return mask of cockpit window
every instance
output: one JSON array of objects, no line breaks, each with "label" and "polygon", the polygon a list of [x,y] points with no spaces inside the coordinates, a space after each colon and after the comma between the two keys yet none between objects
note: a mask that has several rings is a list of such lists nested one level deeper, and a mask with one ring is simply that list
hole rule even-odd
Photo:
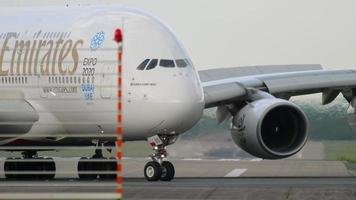
[{"label": "cockpit window", "polygon": [[188,58],[185,59],[185,60],[188,65],[193,66],[192,61]]},{"label": "cockpit window", "polygon": [[175,66],[174,61],[172,60],[161,59],[159,64],[161,67],[174,68]]},{"label": "cockpit window", "polygon": [[144,69],[148,63],[150,59],[145,59],[137,68],[137,70],[144,70]]},{"label": "cockpit window", "polygon": [[177,67],[182,68],[187,67],[188,64],[187,63],[184,59],[177,59],[176,61],[175,59],[177,66]]},{"label": "cockpit window", "polygon": [[148,65],[146,69],[146,70],[150,70],[156,67],[158,62],[158,59],[152,59],[150,63]]}]

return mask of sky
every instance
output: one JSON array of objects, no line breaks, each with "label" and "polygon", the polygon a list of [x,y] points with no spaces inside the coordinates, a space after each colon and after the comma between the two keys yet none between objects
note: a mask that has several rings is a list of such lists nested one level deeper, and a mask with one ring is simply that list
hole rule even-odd
[{"label": "sky", "polygon": [[181,40],[198,70],[210,68],[276,64],[321,64],[326,68],[356,68],[356,0],[294,0],[270,0],[266,1],[256,0],[152,0],[85,0],[72,1],[68,0],[50,0],[46,1],[40,0],[13,0],[11,1],[1,1],[0,6],[43,6],[47,5],[70,6],[81,6],[89,4],[120,4],[135,7],[148,12],[162,19],[174,30]]}]

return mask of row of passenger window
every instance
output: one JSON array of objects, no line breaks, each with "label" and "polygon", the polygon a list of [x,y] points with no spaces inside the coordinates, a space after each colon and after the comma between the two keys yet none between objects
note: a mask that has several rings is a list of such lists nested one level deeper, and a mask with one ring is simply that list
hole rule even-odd
[{"label": "row of passenger window", "polygon": [[0,78],[2,84],[26,84],[27,82],[27,77],[19,76],[13,76],[11,77],[7,76],[3,76],[2,78],[1,76],[1,80]]},{"label": "row of passenger window", "polygon": [[149,70],[153,69],[157,66],[168,68],[172,68],[176,67],[183,68],[187,67],[189,65],[189,61],[186,59],[178,59],[174,60],[164,59],[145,59],[137,68],[137,70]]},{"label": "row of passenger window", "polygon": [[90,76],[82,76],[84,77],[78,76],[65,76],[67,77],[61,76],[49,76],[48,78],[49,84],[94,84],[95,80],[95,78],[94,76],[88,77]]},{"label": "row of passenger window", "polygon": [[27,84],[28,81],[27,77],[19,76],[11,76],[13,77],[6,76],[2,76],[0,80],[1,80],[1,84]]}]

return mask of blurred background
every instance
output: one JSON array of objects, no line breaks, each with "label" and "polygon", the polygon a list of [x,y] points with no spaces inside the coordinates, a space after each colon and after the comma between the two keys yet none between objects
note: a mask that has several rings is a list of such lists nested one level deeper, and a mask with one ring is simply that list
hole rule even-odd
[{"label": "blurred background", "polygon": [[[139,8],[161,18],[165,22],[175,31],[189,53],[197,70],[219,67],[227,67],[276,64],[321,64],[327,69],[356,68],[356,14],[354,10],[356,2],[351,0],[341,0],[337,1],[325,0],[304,0],[294,1],[276,0],[262,1],[252,0],[248,1],[234,0],[207,1],[203,0],[168,0],[102,0],[98,1],[79,0],[75,1],[65,0],[54,0],[46,2],[36,0],[0,1],[0,6],[20,7],[27,6],[46,6],[57,5],[67,7],[73,7],[86,5],[117,4]],[[356,163],[356,135],[348,125],[347,116],[348,103],[340,96],[331,105],[321,106],[321,95],[311,95],[302,97],[295,97],[291,100],[301,106],[306,113],[310,121],[310,141],[302,151],[291,159],[344,160]],[[169,147],[170,156],[181,158],[250,158],[248,154],[239,149],[231,140],[229,121],[218,126],[215,117],[215,109],[210,109],[205,111],[203,118],[194,128],[183,135],[176,144]],[[151,151],[146,142],[126,142],[124,152],[125,157],[146,157]],[[62,156],[65,152],[49,153]],[[83,154],[76,151],[78,156]],[[66,152],[70,155],[74,152]]]}]

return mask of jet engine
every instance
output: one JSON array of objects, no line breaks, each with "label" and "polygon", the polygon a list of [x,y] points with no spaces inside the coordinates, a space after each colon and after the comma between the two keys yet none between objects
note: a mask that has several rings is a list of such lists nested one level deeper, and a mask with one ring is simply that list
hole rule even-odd
[{"label": "jet engine", "polygon": [[308,122],[306,117],[302,110],[296,105],[286,100],[275,98],[262,98],[264,99],[259,99],[245,105],[233,118],[231,132],[234,142],[245,151],[257,157],[268,159],[278,159],[292,156],[302,149],[307,140],[308,134]]}]

